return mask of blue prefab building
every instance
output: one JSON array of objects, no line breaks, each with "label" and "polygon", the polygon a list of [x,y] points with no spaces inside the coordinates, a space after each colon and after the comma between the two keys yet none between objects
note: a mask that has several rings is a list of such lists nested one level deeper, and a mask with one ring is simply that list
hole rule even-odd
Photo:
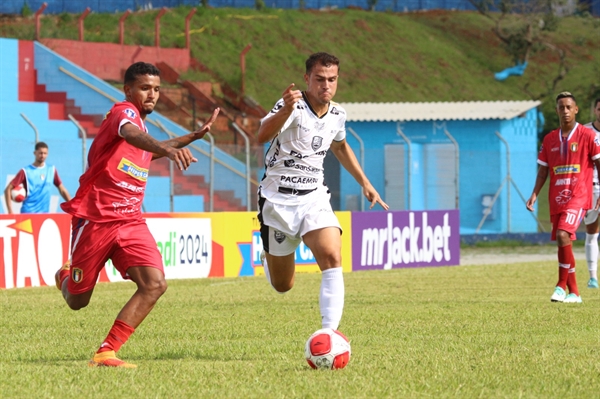
[{"label": "blue prefab building", "polygon": [[[486,233],[520,233],[537,232],[537,216],[526,210],[525,203],[534,185],[537,171],[538,101],[500,101],[496,102],[414,103],[352,103],[340,104],[347,110],[347,140],[354,150],[371,182],[393,210],[417,210],[460,209],[461,234]],[[342,169],[339,174],[339,193],[339,209],[357,210],[368,209],[358,185],[350,175]]]}]

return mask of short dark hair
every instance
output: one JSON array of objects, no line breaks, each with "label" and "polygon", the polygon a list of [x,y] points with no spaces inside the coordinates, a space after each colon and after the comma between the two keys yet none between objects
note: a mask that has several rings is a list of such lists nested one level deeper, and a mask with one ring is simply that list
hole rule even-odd
[{"label": "short dark hair", "polygon": [[45,148],[48,149],[48,145],[44,142],[40,142],[42,141],[35,143],[35,149],[36,151],[41,148]]},{"label": "short dark hair", "polygon": [[318,64],[327,67],[334,65],[338,67],[339,72],[339,64],[340,62],[338,58],[333,55],[323,52],[319,52],[311,55],[306,61],[306,74],[309,75],[314,67],[314,66]]},{"label": "short dark hair", "polygon": [[565,98],[571,98],[575,103],[576,101],[576,100],[573,94],[567,91],[565,91],[560,93],[559,93],[556,98],[556,102],[557,104],[559,100]]},{"label": "short dark hair", "polygon": [[594,103],[594,109],[598,104],[599,102],[600,104],[600,96],[598,99],[597,97]]},{"label": "short dark hair", "polygon": [[160,76],[160,70],[152,64],[143,62],[137,62],[128,67],[125,73],[124,80],[124,84],[130,84],[136,81],[138,76],[143,75],[149,75]]}]

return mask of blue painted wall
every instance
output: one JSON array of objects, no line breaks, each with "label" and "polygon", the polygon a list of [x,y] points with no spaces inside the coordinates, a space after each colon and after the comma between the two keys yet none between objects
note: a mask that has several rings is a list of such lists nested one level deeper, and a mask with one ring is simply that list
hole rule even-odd
[{"label": "blue painted wall", "polygon": [[[38,129],[40,141],[46,142],[49,147],[49,156],[46,163],[56,166],[64,185],[70,193],[74,194],[78,186],[78,179],[82,171],[82,143],[78,136],[77,128],[69,121],[61,121],[49,120],[48,106],[44,103],[18,101],[18,41],[11,39],[0,39],[0,183],[3,190],[7,183],[7,176],[16,174],[21,168],[34,161],[35,132],[22,117],[21,113],[27,116]],[[57,189],[52,195],[59,195]]]},{"label": "blue painted wall", "polygon": [[[526,200],[531,192],[537,172],[536,160],[537,152],[537,110],[532,109],[523,116],[507,120],[445,121],[446,128],[459,144],[460,152],[460,186],[459,190],[460,202],[461,234],[473,234],[483,217],[482,195],[495,195],[507,176],[506,147],[494,132],[498,132],[509,142],[510,150],[511,178]],[[425,190],[425,161],[423,144],[451,143],[441,129],[434,129],[434,122],[402,122],[400,130],[412,141],[412,153],[411,210],[436,209],[436,190]],[[389,144],[404,144],[404,140],[397,134],[396,122],[349,122],[348,126],[353,128],[360,136],[365,146],[365,172],[373,185],[383,197],[385,191],[385,166],[384,145]],[[536,221],[527,210],[514,185],[510,185],[511,206],[510,232],[537,232]],[[495,218],[488,218],[481,227],[480,233],[505,233],[508,228],[508,182],[505,182],[496,202],[494,212]],[[361,192],[359,187],[344,169],[341,178],[341,207],[345,208],[344,197]],[[348,134],[347,139],[358,157],[360,152],[357,140]],[[408,178],[407,156],[405,156],[404,179]],[[435,121],[439,125],[444,121]],[[448,168],[455,168],[452,163]]]}]

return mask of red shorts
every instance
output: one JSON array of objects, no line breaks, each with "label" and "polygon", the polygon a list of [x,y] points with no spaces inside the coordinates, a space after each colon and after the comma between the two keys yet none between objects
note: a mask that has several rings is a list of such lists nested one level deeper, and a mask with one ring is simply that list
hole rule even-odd
[{"label": "red shorts", "polygon": [[68,291],[72,294],[80,294],[94,288],[100,272],[109,258],[124,279],[129,279],[127,272],[129,267],[145,266],[157,268],[164,272],[162,258],[157,248],[155,240],[143,219],[131,221],[119,221],[104,223],[96,223],[73,216],[72,221],[71,254],[71,262],[70,277],[68,281]]},{"label": "red shorts", "polygon": [[576,232],[585,214],[585,210],[581,208],[576,209],[567,209],[561,213],[550,216],[552,224],[551,240],[556,240],[556,234],[557,230],[562,230],[566,231],[570,233],[570,239],[575,241],[576,237]]}]

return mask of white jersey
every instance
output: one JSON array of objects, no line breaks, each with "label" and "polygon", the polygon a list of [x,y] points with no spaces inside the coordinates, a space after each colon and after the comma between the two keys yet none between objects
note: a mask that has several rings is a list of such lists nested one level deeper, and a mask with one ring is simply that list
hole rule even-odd
[{"label": "white jersey", "polygon": [[[334,102],[330,102],[328,112],[319,118],[310,105],[303,92],[303,98],[295,104],[295,109],[285,123],[278,135],[273,139],[265,157],[265,174],[261,182],[259,190],[263,197],[274,203],[285,204],[301,204],[312,200],[314,194],[322,194],[327,192],[327,188],[324,184],[323,162],[332,141],[343,141],[346,136],[345,124],[346,118],[346,112],[340,105]],[[284,102],[281,98],[269,113],[262,119],[261,123],[276,114],[284,106]]]},{"label": "white jersey", "polygon": [[[593,180],[594,186],[594,191],[596,191],[600,190],[598,172],[596,167],[594,166]],[[583,125],[593,131],[596,135],[596,139],[600,141],[600,130],[596,129],[596,128],[593,124],[593,122]]]}]

